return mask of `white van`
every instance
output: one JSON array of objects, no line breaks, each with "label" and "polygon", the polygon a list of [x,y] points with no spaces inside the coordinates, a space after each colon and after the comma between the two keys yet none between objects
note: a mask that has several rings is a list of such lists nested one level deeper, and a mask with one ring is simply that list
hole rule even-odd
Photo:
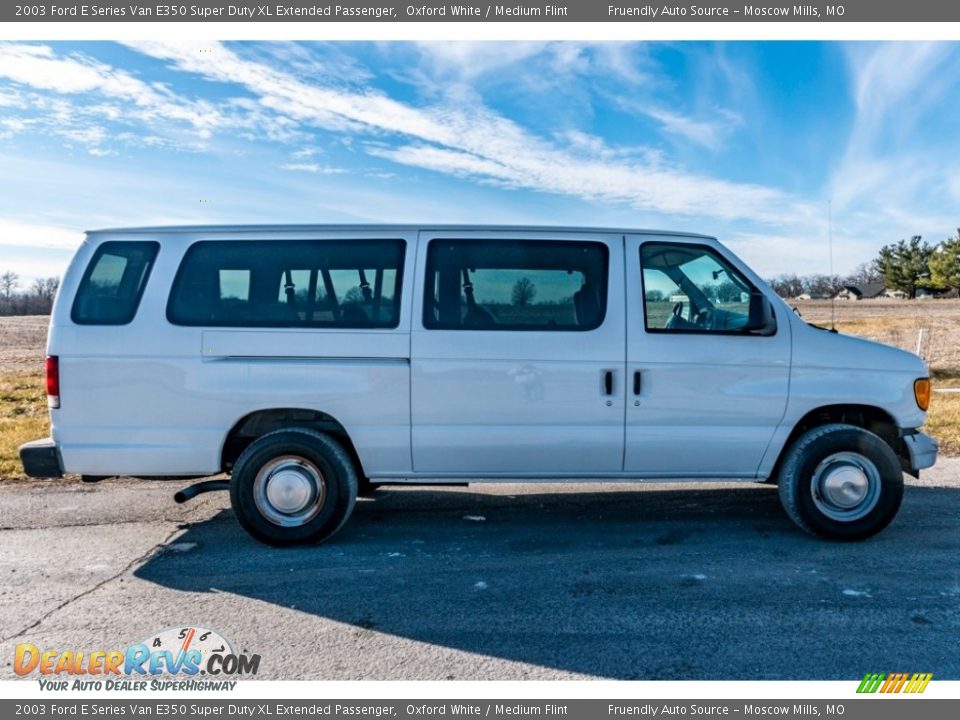
[{"label": "white van", "polygon": [[210,481],[186,488],[177,499],[228,486],[239,522],[255,537],[272,545],[324,540],[344,525],[363,487],[384,482],[739,479],[777,482],[785,511],[800,527],[817,535],[848,540],[869,537],[891,522],[902,500],[904,471],[914,475],[935,462],[938,444],[921,432],[931,388],[923,361],[907,352],[808,325],[717,239],[697,235],[631,230],[471,226],[320,226],[119,228],[89,233],[63,280],[49,327],[47,374],[52,436],[21,447],[24,470],[31,476],[206,476],[229,472],[231,481]]}]

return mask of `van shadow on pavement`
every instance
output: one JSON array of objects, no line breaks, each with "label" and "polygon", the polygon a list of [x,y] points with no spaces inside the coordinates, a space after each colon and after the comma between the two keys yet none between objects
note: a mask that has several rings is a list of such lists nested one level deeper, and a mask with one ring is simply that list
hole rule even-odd
[{"label": "van shadow on pavement", "polygon": [[371,500],[361,500],[346,527],[328,544],[288,549],[267,548],[245,535],[229,511],[190,526],[174,542],[198,544],[190,553],[158,553],[135,572],[138,578],[181,591],[232,593],[373,631],[468,652],[598,677],[633,679],[855,679],[867,672],[924,671],[939,679],[960,677],[960,598],[958,489],[910,486],[898,519],[872,540],[848,544],[812,539],[795,528],[781,510],[774,486],[683,489],[612,485],[596,491],[580,486],[552,494],[528,487],[511,496],[467,489],[383,489]]}]

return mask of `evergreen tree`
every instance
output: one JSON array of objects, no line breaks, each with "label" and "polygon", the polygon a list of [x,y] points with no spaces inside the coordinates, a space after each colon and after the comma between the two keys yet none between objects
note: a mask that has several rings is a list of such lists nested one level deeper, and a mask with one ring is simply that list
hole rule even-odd
[{"label": "evergreen tree", "polygon": [[921,236],[914,236],[908,241],[904,240],[883,247],[880,251],[875,263],[877,269],[883,277],[887,289],[899,290],[907,294],[908,298],[916,298],[917,290],[930,286],[930,274],[929,263],[934,251],[932,246],[922,241]]},{"label": "evergreen tree", "polygon": [[939,244],[929,260],[930,278],[931,285],[939,290],[960,292],[960,228],[955,237],[946,240]]}]

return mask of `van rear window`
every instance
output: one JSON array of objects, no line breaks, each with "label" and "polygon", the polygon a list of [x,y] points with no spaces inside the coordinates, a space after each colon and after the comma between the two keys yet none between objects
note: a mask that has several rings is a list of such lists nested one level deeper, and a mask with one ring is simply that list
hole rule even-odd
[{"label": "van rear window", "polygon": [[98,247],[80,282],[71,311],[73,323],[91,325],[121,325],[129,323],[135,315],[159,246],[157,242],[133,241],[113,241],[104,243]]},{"label": "van rear window", "polygon": [[399,323],[401,286],[405,244],[402,240],[288,240],[200,241],[189,247],[175,278],[167,309],[167,317],[172,324],[191,326],[270,327],[395,328]]}]

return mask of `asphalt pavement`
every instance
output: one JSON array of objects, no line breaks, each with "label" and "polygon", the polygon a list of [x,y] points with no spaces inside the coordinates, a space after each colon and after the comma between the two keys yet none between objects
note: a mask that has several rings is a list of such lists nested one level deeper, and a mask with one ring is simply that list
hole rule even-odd
[{"label": "asphalt pavement", "polygon": [[932,672],[937,679],[960,677],[960,459],[947,458],[917,481],[909,479],[903,506],[892,526],[869,541],[849,544],[812,539],[793,526],[781,509],[774,486],[741,484],[653,484],[479,485],[446,488],[388,487],[359,502],[350,523],[327,545],[274,549],[248,538],[234,519],[226,493],[210,493],[182,506],[173,503],[178,482],[113,479],[89,486],[76,481],[11,482],[0,487],[0,679],[13,679],[13,648],[23,642],[59,649],[121,649],[169,626],[196,625],[217,630],[240,650],[261,655],[260,679],[855,679],[867,672]]}]

